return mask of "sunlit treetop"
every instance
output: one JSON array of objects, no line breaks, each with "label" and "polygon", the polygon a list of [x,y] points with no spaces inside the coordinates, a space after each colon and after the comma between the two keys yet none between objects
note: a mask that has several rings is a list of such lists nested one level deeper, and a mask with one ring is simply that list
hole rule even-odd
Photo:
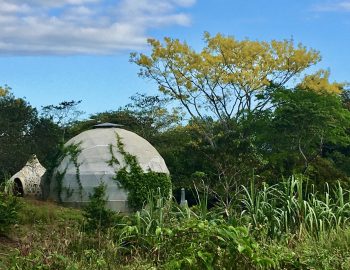
[{"label": "sunlit treetop", "polygon": [[160,91],[178,100],[191,116],[205,119],[208,115],[220,120],[226,120],[239,117],[244,113],[263,109],[269,102],[271,88],[285,85],[290,79],[301,74],[308,68],[321,60],[319,52],[313,49],[309,49],[301,44],[295,45],[292,40],[274,41],[267,42],[263,41],[237,40],[233,37],[219,34],[212,36],[208,33],[204,33],[205,45],[201,51],[197,52],[186,43],[179,40],[166,37],[163,42],[153,39],[148,40],[152,50],[149,55],[135,53],[131,55],[131,61],[140,66],[140,76],[154,80],[158,85]]},{"label": "sunlit treetop", "polygon": [[224,69],[227,82],[237,84],[241,87],[248,90],[261,90],[272,82],[279,85],[285,84],[289,79],[298,74],[307,68],[315,64],[321,60],[320,53],[312,49],[308,49],[301,44],[295,46],[292,40],[286,40],[280,41],[272,40],[271,42],[259,41],[253,41],[246,39],[242,41],[238,41],[233,37],[226,37],[220,34],[212,37],[206,32],[204,36],[208,47],[203,49],[203,55],[209,56],[205,60],[212,60],[210,64],[215,64],[220,67],[225,67]]},{"label": "sunlit treetop", "polygon": [[5,87],[1,87],[0,85],[0,97],[2,97],[8,95],[10,91],[10,88],[6,86]]},{"label": "sunlit treetop", "polygon": [[329,82],[329,80],[330,72],[326,70],[320,70],[315,73],[310,75],[306,75],[298,86],[299,88],[311,90],[320,93],[324,93],[341,94],[344,88],[345,88],[347,84],[345,83]]}]

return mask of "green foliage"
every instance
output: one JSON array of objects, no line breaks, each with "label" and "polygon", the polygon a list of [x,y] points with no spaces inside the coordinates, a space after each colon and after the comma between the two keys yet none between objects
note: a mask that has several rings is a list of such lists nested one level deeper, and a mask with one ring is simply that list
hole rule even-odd
[{"label": "green foliage", "polygon": [[155,146],[164,159],[171,174],[173,188],[178,189],[184,187],[191,188],[192,184],[192,174],[197,171],[210,171],[210,161],[207,159],[203,159],[203,153],[198,150],[196,135],[191,125],[187,125],[185,126],[179,126],[162,133],[158,136],[154,146]]},{"label": "green foliage", "polygon": [[[148,207],[136,213],[122,230],[120,236],[127,251],[126,256],[136,253],[156,263],[158,268],[163,269],[311,269],[345,269],[348,264],[350,248],[345,239],[341,239],[341,235],[349,224],[350,211],[349,191],[344,191],[340,183],[333,191],[329,190],[323,194],[316,194],[309,185],[299,176],[288,179],[276,186],[257,185],[252,181],[250,187],[244,187],[243,192],[236,201],[238,207],[234,211],[235,217],[227,220],[220,217],[220,209],[215,209],[216,214],[207,209],[184,208],[173,206],[164,206],[157,196],[156,203],[148,203]],[[332,245],[327,241],[329,237],[335,240]],[[328,254],[327,249],[333,250]]]},{"label": "green foliage", "polygon": [[161,132],[170,128],[179,123],[181,119],[181,115],[178,108],[173,108],[171,112],[168,106],[171,100],[171,99],[158,95],[151,96],[144,94],[137,93],[137,94],[130,97],[132,102],[124,107],[129,109],[136,118],[139,119],[141,126],[140,135],[148,140],[153,141],[154,137]]},{"label": "green foliage", "polygon": [[273,152],[283,153],[288,157],[294,156],[298,159],[294,161],[296,165],[301,167],[302,172],[305,173],[310,165],[317,157],[321,156],[325,143],[329,143],[341,145],[349,145],[350,139],[346,131],[350,121],[350,112],[343,108],[341,100],[337,95],[325,93],[316,93],[310,90],[297,89],[293,90],[280,89],[275,95],[273,103],[277,105],[273,115],[271,131],[274,135],[270,137],[275,141],[272,144]]},{"label": "green foliage", "polygon": [[81,211],[77,209],[59,206],[56,204],[45,201],[29,200],[25,200],[22,202],[22,206],[19,212],[19,224],[26,226],[46,225],[61,226],[66,223],[70,223],[68,226],[75,227],[83,221],[83,216]]},{"label": "green foliage", "polygon": [[25,269],[36,270],[65,269],[74,270],[78,270],[78,267],[74,263],[70,263],[68,258],[57,253],[52,253],[48,256],[42,252],[36,249],[33,253],[31,253],[24,257],[21,254],[19,250],[17,250],[11,254],[11,258],[9,263],[11,266],[9,270]]},{"label": "green foliage", "polygon": [[89,196],[89,201],[88,205],[84,209],[84,216],[86,220],[86,231],[100,231],[105,230],[113,225],[118,220],[116,219],[117,215],[113,211],[106,208],[106,201],[107,203],[106,194],[106,187],[102,182],[100,185],[94,188],[94,193]]},{"label": "green foliage", "polygon": [[164,269],[257,269],[261,267],[272,266],[274,262],[264,257],[259,254],[257,243],[249,235],[247,229],[242,227],[234,227],[219,221],[206,221],[190,220],[179,227],[173,228],[172,233],[173,237],[168,240],[171,247],[166,250],[171,251],[167,254],[169,257],[168,262],[164,265]]},{"label": "green foliage", "polygon": [[116,157],[115,156],[113,150],[113,144],[109,144],[109,152],[111,156],[111,159],[107,161],[107,164],[111,167],[113,167],[115,165],[120,165],[120,163]]},{"label": "green foliage", "polygon": [[37,110],[30,105],[27,101],[21,98],[17,98],[11,93],[11,89],[7,87],[5,89],[4,95],[0,95],[0,147],[1,151],[0,156],[0,181],[5,174],[13,174],[22,168],[32,154],[36,154],[39,160],[43,161],[43,165],[46,166],[46,160],[55,148],[59,140],[59,128],[49,120],[39,117]]},{"label": "green foliage", "polygon": [[[201,207],[179,207],[175,202],[171,203],[158,192],[148,196],[146,206],[138,212],[111,220],[103,214],[105,201],[104,186],[99,186],[91,197],[89,214],[85,211],[83,215],[94,220],[92,223],[95,229],[88,230],[88,225],[77,226],[82,219],[79,210],[67,209],[43,202],[29,201],[20,210],[19,228],[13,233],[23,233],[22,240],[18,244],[3,251],[0,242],[0,268],[9,269],[176,269],[335,269],[348,269],[350,264],[349,193],[339,185],[323,194],[316,194],[299,176],[284,181],[277,186],[261,185],[257,182],[253,182],[238,195],[236,207],[232,213],[235,217],[227,219],[221,208],[209,209],[205,208],[206,200],[201,200]],[[110,221],[107,225],[103,220]]]},{"label": "green foliage", "polygon": [[316,240],[312,238],[307,238],[302,242],[295,248],[296,253],[300,255],[300,260],[304,265],[314,269],[332,269],[336,270],[341,269],[349,269],[350,265],[350,231],[348,227],[343,230],[332,230],[327,236],[320,239]]},{"label": "green foliage", "polygon": [[63,180],[65,176],[66,172],[66,170],[62,171],[64,172],[56,172],[54,179],[56,183],[55,190],[57,193],[58,200],[61,204],[62,203],[62,199],[63,185]]},{"label": "green foliage", "polygon": [[[85,120],[77,122],[69,129],[69,133],[71,137],[75,136],[80,133],[91,128],[92,126],[97,124],[106,122],[118,124],[123,124],[125,129],[135,132],[140,135],[142,130],[141,123],[133,113],[129,110],[120,108],[120,109],[114,111],[110,111],[98,113],[90,116],[89,120]],[[147,127],[142,127],[145,128]]]},{"label": "green foliage", "polygon": [[273,261],[264,256],[259,250],[258,245],[250,235],[247,229],[242,227],[234,227],[221,218],[215,217],[214,213],[206,214],[199,212],[199,215],[187,207],[181,208],[175,205],[164,204],[165,200],[158,195],[150,198],[145,208],[130,217],[131,224],[124,226],[121,230],[120,237],[124,243],[125,251],[124,255],[137,254],[147,258],[157,264],[158,269],[258,269],[274,265]]},{"label": "green foliage", "polygon": [[19,212],[22,206],[19,200],[16,196],[13,196],[11,192],[7,193],[3,191],[0,191],[0,235],[5,234],[9,232],[12,225],[16,224],[18,222]]},{"label": "green foliage", "polygon": [[118,170],[116,173],[115,180],[119,182],[123,188],[125,188],[128,192],[128,205],[132,208],[139,209],[143,206],[147,199],[148,194],[151,193],[155,194],[159,190],[166,197],[170,196],[171,188],[171,181],[169,176],[165,173],[154,172],[152,171],[144,172],[138,163],[137,158],[124,150],[124,146],[119,135],[116,134],[117,141],[117,145],[119,152],[123,155],[124,159],[126,165]]}]

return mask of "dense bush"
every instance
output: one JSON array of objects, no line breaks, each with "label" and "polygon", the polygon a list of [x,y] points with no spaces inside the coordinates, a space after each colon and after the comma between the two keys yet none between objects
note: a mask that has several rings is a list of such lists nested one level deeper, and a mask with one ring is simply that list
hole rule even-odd
[{"label": "dense bush", "polygon": [[126,218],[126,224],[119,230],[118,239],[120,239],[123,247],[123,255],[127,258],[132,258],[133,254],[137,254],[148,261],[152,261],[160,269],[258,269],[272,266],[274,262],[271,260],[260,251],[257,242],[251,237],[247,228],[234,226],[229,223],[216,214],[212,213],[208,213],[203,209],[197,209],[194,211],[187,207],[179,207],[174,204],[168,204],[166,200],[158,195],[149,199],[147,207],[134,215]]},{"label": "dense bush", "polygon": [[202,220],[192,217],[183,220],[172,226],[168,224],[162,227],[157,226],[154,230],[149,230],[147,234],[143,234],[139,231],[137,226],[129,226],[124,228],[125,236],[132,245],[133,252],[142,252],[146,258],[156,263],[160,269],[257,269],[272,266],[273,262],[261,253],[256,242],[249,234],[247,229],[243,227],[235,227],[228,224],[222,220]]}]

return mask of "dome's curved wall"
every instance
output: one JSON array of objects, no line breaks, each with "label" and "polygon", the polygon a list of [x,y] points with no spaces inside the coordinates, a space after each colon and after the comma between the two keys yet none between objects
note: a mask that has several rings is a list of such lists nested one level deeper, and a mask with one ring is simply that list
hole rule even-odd
[{"label": "dome's curved wall", "polygon": [[[145,172],[151,170],[156,172],[169,173],[164,161],[155,148],[147,141],[133,132],[118,128],[98,128],[83,132],[70,140],[65,145],[66,147],[70,145],[78,145],[79,151],[77,158],[77,162],[78,166],[76,166],[69,155],[65,157],[56,169],[50,182],[50,197],[55,200],[59,200],[65,203],[80,206],[89,201],[89,195],[93,193],[93,189],[103,181],[107,187],[107,193],[108,199],[107,206],[111,209],[123,212],[128,212],[127,201],[127,192],[119,187],[117,181],[113,179],[117,170],[125,165],[124,159],[118,150],[117,145],[117,134],[118,134],[124,146],[125,151],[137,157],[139,163],[141,167]],[[114,157],[118,160],[119,164],[114,163],[113,167],[108,164],[112,157],[111,150],[111,144]],[[63,175],[62,180],[58,175]],[[79,178],[81,185],[81,189],[79,182],[77,178]]]}]

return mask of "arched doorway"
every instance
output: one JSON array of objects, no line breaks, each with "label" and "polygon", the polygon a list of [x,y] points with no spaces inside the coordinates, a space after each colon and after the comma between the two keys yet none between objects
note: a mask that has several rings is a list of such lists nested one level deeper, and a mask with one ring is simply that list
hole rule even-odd
[{"label": "arched doorway", "polygon": [[23,197],[24,195],[24,191],[22,183],[20,179],[19,178],[15,178],[14,180],[13,191],[14,195],[19,197]]}]

